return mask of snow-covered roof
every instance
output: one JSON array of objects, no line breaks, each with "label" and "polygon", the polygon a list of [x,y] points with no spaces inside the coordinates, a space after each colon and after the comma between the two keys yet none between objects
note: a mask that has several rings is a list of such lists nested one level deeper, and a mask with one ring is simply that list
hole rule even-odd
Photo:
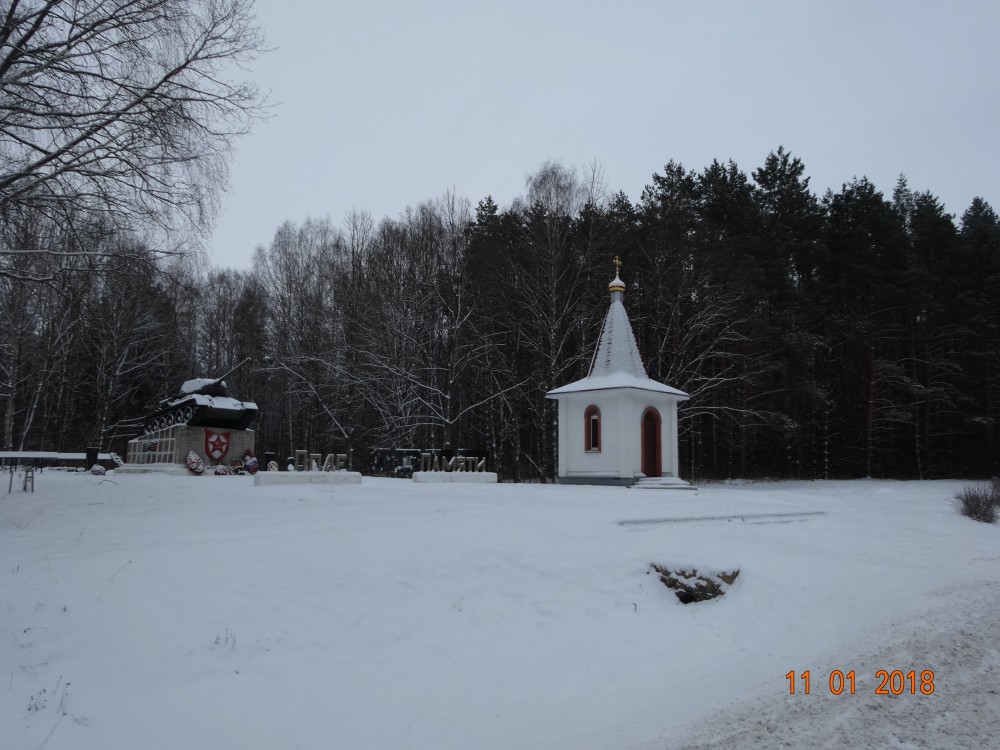
[{"label": "snow-covered roof", "polygon": [[627,313],[622,302],[622,293],[624,286],[617,274],[609,287],[611,294],[611,303],[603,325],[588,377],[547,392],[546,397],[553,397],[567,393],[618,388],[631,388],[669,394],[685,400],[689,394],[649,378],[642,362]]},{"label": "snow-covered roof", "polygon": [[590,376],[550,391],[545,396],[552,397],[577,392],[628,388],[668,394],[678,397],[678,400],[685,400],[689,398],[688,394],[672,387],[646,377],[639,378],[623,372],[616,372],[605,376],[595,377]]},{"label": "snow-covered roof", "polygon": [[619,295],[614,295],[604,322],[595,354],[588,377],[593,378],[606,376],[619,372],[627,374],[639,379],[648,379],[637,346],[627,314]]}]

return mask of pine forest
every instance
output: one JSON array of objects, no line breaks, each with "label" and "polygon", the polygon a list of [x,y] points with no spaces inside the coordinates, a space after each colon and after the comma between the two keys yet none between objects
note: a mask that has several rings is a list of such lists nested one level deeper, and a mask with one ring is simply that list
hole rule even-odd
[{"label": "pine forest", "polygon": [[715,162],[697,172],[670,161],[635,201],[601,189],[600,176],[547,162],[527,179],[524,195],[504,209],[487,196],[476,205],[451,193],[380,221],[356,211],[339,226],[326,219],[287,223],[254,252],[251,270],[209,268],[196,250],[163,252],[117,226],[69,227],[30,207],[4,217],[5,247],[47,250],[1,256],[0,415],[5,447],[70,451],[93,445],[123,454],[127,440],[140,434],[143,410],[170,395],[189,377],[218,375],[249,356],[250,362],[226,378],[235,396],[258,403],[257,445],[282,457],[297,448],[349,454],[352,467],[365,472],[385,470],[386,449],[452,446],[486,451],[491,466],[507,481],[551,481],[556,460],[554,405],[544,391],[586,375],[606,306],[613,255],[622,259],[625,301],[648,374],[691,394],[680,410],[680,463],[689,478],[966,477],[1000,473],[1000,218],[978,198],[956,220],[930,192],[913,192],[902,176],[888,197],[864,177],[817,197],[800,160],[779,147],[749,176],[734,163]]}]

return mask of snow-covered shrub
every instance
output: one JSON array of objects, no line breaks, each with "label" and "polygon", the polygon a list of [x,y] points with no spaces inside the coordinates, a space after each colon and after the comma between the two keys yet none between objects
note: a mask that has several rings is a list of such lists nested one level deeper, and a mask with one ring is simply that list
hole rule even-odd
[{"label": "snow-covered shrub", "polygon": [[658,574],[664,585],[673,590],[678,599],[685,604],[712,599],[723,595],[730,584],[734,583],[739,574],[739,568],[729,572],[723,571],[718,573],[708,574],[699,573],[697,569],[686,570],[682,569],[672,570],[666,567],[652,563],[649,567]]},{"label": "snow-covered shrub", "polygon": [[106,472],[105,468],[98,464],[94,464],[90,469],[90,473],[96,476],[105,476]]},{"label": "snow-covered shrub", "polygon": [[1000,479],[994,478],[989,485],[967,486],[956,494],[956,505],[962,514],[974,520],[991,524],[995,522],[1000,514]]}]

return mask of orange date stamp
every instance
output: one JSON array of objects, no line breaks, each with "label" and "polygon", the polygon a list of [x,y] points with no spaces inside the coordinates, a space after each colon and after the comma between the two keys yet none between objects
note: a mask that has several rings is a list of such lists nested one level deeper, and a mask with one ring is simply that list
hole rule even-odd
[{"label": "orange date stamp", "polygon": [[[914,669],[907,672],[901,670],[881,670],[875,673],[876,685],[874,695],[932,695],[935,690],[935,673],[931,670],[924,670],[918,673]],[[856,692],[856,672],[852,670],[845,673],[840,670],[834,670],[828,675],[827,684],[829,692],[834,695],[848,694],[853,696]],[[798,693],[808,695],[812,693],[812,673],[807,670],[801,672],[789,671],[785,676],[788,681],[789,694],[794,695]]]}]

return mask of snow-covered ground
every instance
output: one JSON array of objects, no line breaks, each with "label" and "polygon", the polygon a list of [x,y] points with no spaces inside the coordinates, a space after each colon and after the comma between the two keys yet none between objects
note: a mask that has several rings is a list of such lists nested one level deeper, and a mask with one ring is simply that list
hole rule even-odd
[{"label": "snow-covered ground", "polygon": [[[428,485],[366,478],[362,485],[253,487],[250,477],[120,475],[97,477],[48,471],[36,478],[36,492],[0,494],[0,746],[5,749],[226,748],[505,750],[512,748],[650,750],[738,747],[924,748],[1000,747],[1000,529],[963,518],[950,503],[961,482],[805,482],[706,487],[696,492],[645,492],[615,488],[514,485]],[[714,570],[740,568],[740,577],[722,600],[684,606],[648,570],[652,563]],[[916,671],[917,695],[876,695],[876,671]],[[831,695],[827,678],[834,669],[856,672],[856,694]],[[788,671],[811,671],[811,695],[789,695]],[[922,671],[934,671],[933,695],[919,693]]]}]

